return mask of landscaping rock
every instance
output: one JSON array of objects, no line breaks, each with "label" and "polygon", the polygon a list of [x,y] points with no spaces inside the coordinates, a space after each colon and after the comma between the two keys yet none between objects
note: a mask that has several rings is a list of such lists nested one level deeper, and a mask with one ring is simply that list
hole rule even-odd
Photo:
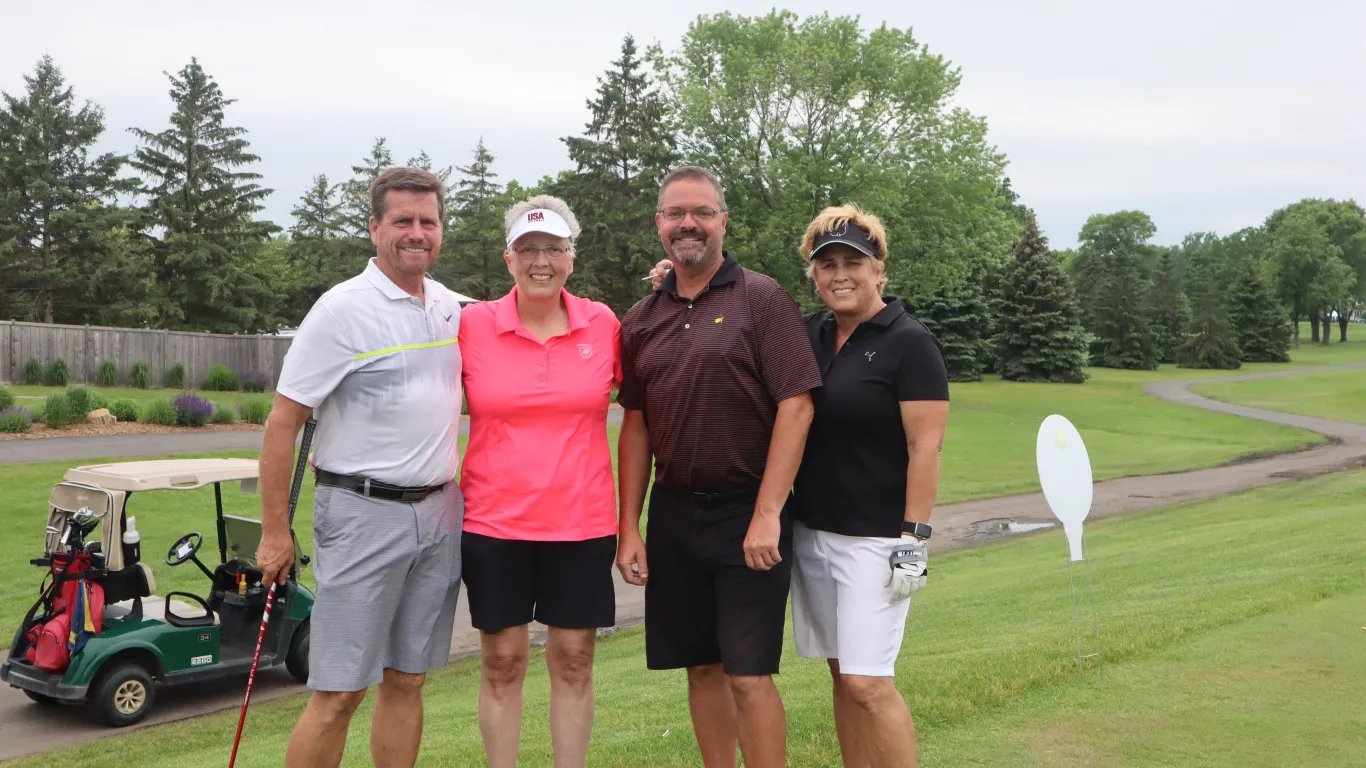
[{"label": "landscaping rock", "polygon": [[111,414],[107,408],[101,408],[90,412],[87,417],[88,423],[103,425],[113,424],[118,421],[116,417]]}]

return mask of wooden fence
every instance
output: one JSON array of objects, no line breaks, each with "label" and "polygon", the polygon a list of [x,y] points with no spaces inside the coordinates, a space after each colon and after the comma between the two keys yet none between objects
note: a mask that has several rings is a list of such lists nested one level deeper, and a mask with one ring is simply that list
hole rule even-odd
[{"label": "wooden fence", "polygon": [[113,361],[117,368],[119,385],[128,385],[134,363],[145,362],[150,367],[151,386],[162,387],[166,370],[179,362],[185,366],[185,386],[191,388],[198,387],[214,364],[225,364],[240,377],[249,372],[265,372],[272,387],[278,379],[291,338],[275,336],[226,335],[203,333],[5,321],[0,323],[0,380],[18,384],[23,383],[25,365],[30,358],[39,360],[45,373],[56,359],[64,359],[69,369],[71,383],[96,384],[103,361]]}]

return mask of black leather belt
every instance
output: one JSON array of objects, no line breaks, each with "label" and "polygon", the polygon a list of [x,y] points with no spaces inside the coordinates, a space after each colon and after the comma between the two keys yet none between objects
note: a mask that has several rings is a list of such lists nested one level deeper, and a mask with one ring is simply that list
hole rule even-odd
[{"label": "black leather belt", "polygon": [[316,483],[352,491],[368,497],[411,503],[422,501],[430,495],[443,489],[444,485],[412,487],[397,486],[377,481],[359,475],[345,475],[316,469]]},{"label": "black leather belt", "polygon": [[677,498],[688,502],[695,506],[703,508],[712,508],[728,504],[757,500],[760,486],[755,484],[719,492],[708,493],[676,490],[665,486],[660,486],[661,490]]}]

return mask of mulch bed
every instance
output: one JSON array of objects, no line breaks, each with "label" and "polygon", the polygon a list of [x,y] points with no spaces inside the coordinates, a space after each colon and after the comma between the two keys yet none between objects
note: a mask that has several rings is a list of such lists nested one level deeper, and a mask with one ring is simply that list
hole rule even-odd
[{"label": "mulch bed", "polygon": [[0,433],[0,440],[33,439],[60,437],[79,437],[134,434],[160,434],[213,431],[263,431],[265,426],[243,422],[221,425],[210,424],[200,427],[165,426],[132,422],[120,422],[106,425],[89,424],[74,424],[68,428],[54,429],[40,423],[32,424],[29,433]]}]

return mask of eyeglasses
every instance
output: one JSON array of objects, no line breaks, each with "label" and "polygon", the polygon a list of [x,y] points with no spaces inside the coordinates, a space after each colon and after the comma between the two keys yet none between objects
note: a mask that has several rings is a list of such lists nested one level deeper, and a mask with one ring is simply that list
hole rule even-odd
[{"label": "eyeglasses", "polygon": [[557,246],[539,247],[531,246],[519,246],[513,250],[521,259],[533,259],[537,256],[539,252],[545,252],[548,258],[552,260],[557,260],[567,257],[572,251],[572,249],[567,249]]},{"label": "eyeglasses", "polygon": [[688,213],[692,214],[693,218],[699,221],[710,221],[720,212],[715,209],[710,207],[703,206],[691,209],[687,209],[676,207],[663,209],[658,212],[668,221],[678,221],[683,219]]}]

